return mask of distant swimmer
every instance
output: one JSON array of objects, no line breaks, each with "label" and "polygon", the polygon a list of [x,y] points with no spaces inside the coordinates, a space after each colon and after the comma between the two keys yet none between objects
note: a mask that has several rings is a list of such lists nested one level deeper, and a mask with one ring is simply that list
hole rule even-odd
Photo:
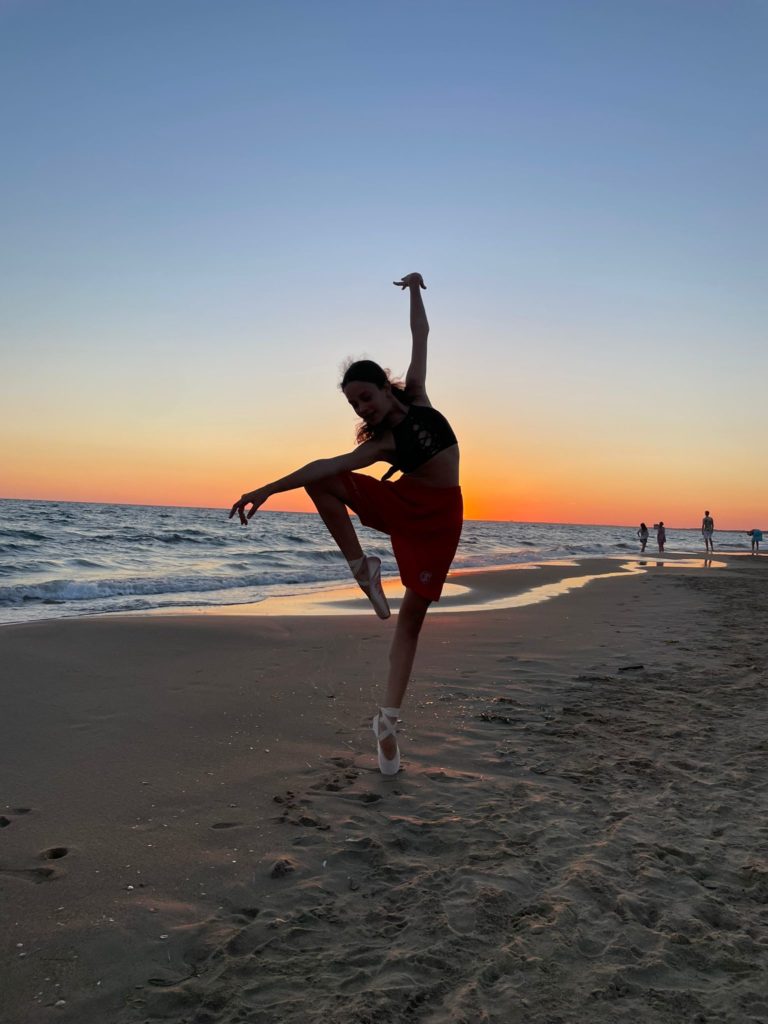
[{"label": "distant swimmer", "polygon": [[637,537],[639,538],[641,545],[641,553],[645,552],[646,547],[649,536],[649,531],[647,525],[642,521],[639,528],[637,531]]},{"label": "distant swimmer", "polygon": [[[439,599],[460,538],[463,521],[462,493],[459,483],[459,448],[455,434],[445,417],[432,406],[426,391],[428,323],[420,291],[426,287],[420,274],[414,272],[393,283],[410,293],[411,360],[404,384],[392,380],[387,371],[368,359],[349,363],[339,387],[359,419],[356,448],[348,453],[313,461],[287,476],[242,495],[229,512],[244,525],[271,495],[304,487],[358,582],[381,620],[391,616],[381,581],[381,559],[364,553],[347,509],[356,512],[362,524],[389,536],[405,592],[390,649],[388,674],[383,703],[372,719],[381,774],[396,775],[401,764],[395,729],[410,677],[422,625],[430,604]],[[381,481],[359,471],[378,462],[389,462],[392,467]],[[295,415],[290,393],[286,395],[289,415]],[[402,474],[395,482],[388,479],[398,469]]]},{"label": "distant swimmer", "polygon": [[713,545],[714,521],[708,509],[706,510],[702,519],[701,532],[705,542],[705,548],[707,552],[713,552]]},{"label": "distant swimmer", "polygon": [[663,521],[660,521],[656,526],[656,534],[659,553],[663,555],[666,542],[666,532]]},{"label": "distant swimmer", "polygon": [[759,545],[763,538],[763,532],[759,529],[754,528],[746,533],[751,539],[751,552],[754,556],[759,554]]}]

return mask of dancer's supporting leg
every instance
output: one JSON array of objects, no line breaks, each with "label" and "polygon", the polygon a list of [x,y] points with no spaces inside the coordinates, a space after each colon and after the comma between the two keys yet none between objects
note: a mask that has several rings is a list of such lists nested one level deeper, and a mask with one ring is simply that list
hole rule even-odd
[{"label": "dancer's supporting leg", "polygon": [[350,566],[353,576],[369,598],[378,616],[384,620],[391,615],[380,581],[380,560],[372,556],[365,556],[347,510],[347,486],[343,478],[337,476],[327,478],[307,486],[306,490],[322,519]]},{"label": "dancer's supporting leg", "polygon": [[[396,628],[389,655],[389,669],[383,709],[400,710],[411,674],[421,629],[431,601],[407,588],[398,614]],[[394,734],[386,736],[379,741],[382,753],[386,759],[391,760],[395,758],[398,748]],[[396,716],[389,716],[393,729],[396,720]]]}]

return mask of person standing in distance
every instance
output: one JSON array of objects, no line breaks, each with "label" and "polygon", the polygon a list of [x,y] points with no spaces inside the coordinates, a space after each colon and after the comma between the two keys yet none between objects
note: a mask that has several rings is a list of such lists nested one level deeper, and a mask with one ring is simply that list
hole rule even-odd
[{"label": "person standing in distance", "polygon": [[639,528],[636,532],[641,544],[641,553],[645,552],[646,547],[649,535],[649,531],[647,525],[642,521]]},{"label": "person standing in distance", "polygon": [[706,552],[714,552],[713,544],[714,520],[707,509],[702,520],[701,530],[705,543]]},{"label": "person standing in distance", "polygon": [[762,530],[755,528],[747,532],[747,534],[751,539],[751,553],[754,555],[759,555],[759,547],[760,543],[763,539],[763,534]]},{"label": "person standing in distance", "polygon": [[666,532],[663,521],[660,521],[656,526],[656,530],[658,549],[660,554],[663,554],[666,541]]}]

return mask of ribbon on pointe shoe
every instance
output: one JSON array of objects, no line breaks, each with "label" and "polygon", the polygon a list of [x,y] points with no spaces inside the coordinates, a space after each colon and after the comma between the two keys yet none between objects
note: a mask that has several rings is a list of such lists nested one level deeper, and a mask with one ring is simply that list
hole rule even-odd
[{"label": "ribbon on pointe shoe", "polygon": [[382,619],[389,619],[391,612],[381,582],[381,560],[375,556],[368,556],[364,558],[362,566],[354,574],[359,585],[370,601],[378,617]]},{"label": "ribbon on pointe shoe", "polygon": [[377,740],[378,765],[381,773],[389,776],[396,775],[400,768],[400,753],[396,743],[396,751],[393,758],[387,758],[382,751],[381,742],[391,736],[396,738],[396,724],[400,713],[400,708],[381,708],[373,718],[372,728]]}]

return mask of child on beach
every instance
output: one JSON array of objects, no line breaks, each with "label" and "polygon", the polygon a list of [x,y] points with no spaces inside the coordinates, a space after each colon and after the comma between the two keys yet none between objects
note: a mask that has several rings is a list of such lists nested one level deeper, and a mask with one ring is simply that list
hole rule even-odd
[{"label": "child on beach", "polygon": [[751,537],[751,552],[754,556],[759,554],[759,545],[763,538],[763,532],[759,529],[754,529],[747,531],[747,535]]},{"label": "child on beach", "polygon": [[658,548],[660,554],[664,554],[664,548],[666,541],[666,533],[663,521],[660,521],[656,526],[656,532]]},{"label": "child on beach", "polygon": [[[412,352],[404,386],[390,379],[387,371],[368,359],[350,363],[339,386],[360,420],[357,431],[358,445],[352,452],[314,461],[286,476],[242,495],[229,512],[245,526],[259,507],[273,494],[304,487],[350,567],[351,572],[380,618],[387,619],[391,613],[381,584],[380,559],[364,553],[347,510],[352,508],[364,525],[390,535],[394,554],[405,590],[391,647],[384,702],[373,718],[380,772],[388,776],[398,773],[400,764],[396,725],[414,661],[420,631],[431,602],[438,601],[460,537],[463,519],[462,493],[459,484],[459,447],[448,421],[430,404],[426,389],[428,323],[420,291],[426,287],[419,273],[412,273],[393,283],[409,291]],[[383,461],[393,466],[381,481],[356,471]],[[398,469],[403,473],[395,482],[387,479]]]},{"label": "child on beach", "polygon": [[645,551],[649,535],[649,531],[647,525],[642,521],[637,532],[637,535],[641,544],[641,554]]}]

